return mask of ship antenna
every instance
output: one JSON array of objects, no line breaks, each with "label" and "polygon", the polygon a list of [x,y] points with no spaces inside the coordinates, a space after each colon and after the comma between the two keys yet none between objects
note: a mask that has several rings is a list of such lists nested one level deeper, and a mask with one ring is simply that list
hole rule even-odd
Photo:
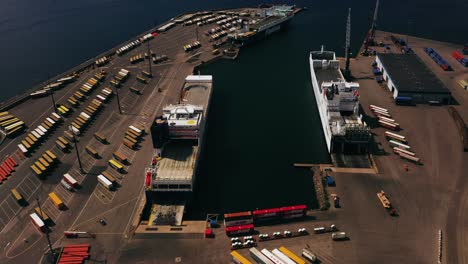
[{"label": "ship antenna", "polygon": [[325,51],[324,50],[324,45],[321,45],[321,52]]}]

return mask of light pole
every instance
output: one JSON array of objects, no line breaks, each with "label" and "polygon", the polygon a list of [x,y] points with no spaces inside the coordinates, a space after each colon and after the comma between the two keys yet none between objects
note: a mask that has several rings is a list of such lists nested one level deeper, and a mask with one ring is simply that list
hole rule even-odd
[{"label": "light pole", "polygon": [[56,102],[55,104],[54,94],[52,90],[52,89],[49,88],[49,93],[51,96],[54,109],[54,111],[57,111]]},{"label": "light pole", "polygon": [[[48,245],[49,249],[52,255],[53,263],[57,262],[56,261],[55,256],[50,239],[49,233],[48,226],[46,221],[44,221],[44,223],[46,230],[45,229],[46,237],[45,235]],[[39,211],[41,215],[40,216],[42,219],[43,213],[39,202],[39,198],[36,198],[37,206],[38,204]]]},{"label": "light pole", "polygon": [[122,112],[120,102],[119,96],[118,89],[119,88],[115,87],[115,91],[117,99],[118,109],[119,109],[119,113],[122,114]]},{"label": "light pole", "polygon": [[69,130],[70,130],[73,136],[74,146],[75,146],[76,154],[78,161],[80,169],[81,174],[82,173],[85,173],[83,169],[79,153],[78,149],[77,140],[75,134],[75,133],[72,128],[72,126],[69,126]]},{"label": "light pole", "polygon": [[149,72],[152,78],[152,69],[151,64],[152,54],[150,52],[150,48],[149,39],[147,42],[147,48],[148,58],[148,62]]}]

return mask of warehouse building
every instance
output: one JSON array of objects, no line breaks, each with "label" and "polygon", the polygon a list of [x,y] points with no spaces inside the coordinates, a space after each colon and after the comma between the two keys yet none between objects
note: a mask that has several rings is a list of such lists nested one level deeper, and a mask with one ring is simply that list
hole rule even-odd
[{"label": "warehouse building", "polygon": [[401,99],[408,99],[417,104],[433,103],[436,102],[444,104],[450,104],[452,100],[451,93],[445,86],[425,64],[414,54],[377,54],[376,59],[377,66],[381,71],[384,79],[387,83],[388,89],[393,93],[393,97],[397,102]]}]

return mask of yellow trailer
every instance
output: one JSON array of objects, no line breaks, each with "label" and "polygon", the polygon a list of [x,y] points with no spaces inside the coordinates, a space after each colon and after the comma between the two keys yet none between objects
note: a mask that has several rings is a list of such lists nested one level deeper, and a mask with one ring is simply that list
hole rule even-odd
[{"label": "yellow trailer", "polygon": [[61,199],[53,192],[52,192],[48,194],[49,198],[56,207],[60,210],[64,208],[65,206]]}]

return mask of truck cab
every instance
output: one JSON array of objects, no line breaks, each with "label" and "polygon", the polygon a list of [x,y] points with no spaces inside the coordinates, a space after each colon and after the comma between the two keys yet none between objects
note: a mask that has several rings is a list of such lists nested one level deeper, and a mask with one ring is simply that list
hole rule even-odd
[{"label": "truck cab", "polygon": [[331,177],[333,176],[328,175],[325,177],[327,182],[327,186],[336,186],[336,184],[333,178]]}]

